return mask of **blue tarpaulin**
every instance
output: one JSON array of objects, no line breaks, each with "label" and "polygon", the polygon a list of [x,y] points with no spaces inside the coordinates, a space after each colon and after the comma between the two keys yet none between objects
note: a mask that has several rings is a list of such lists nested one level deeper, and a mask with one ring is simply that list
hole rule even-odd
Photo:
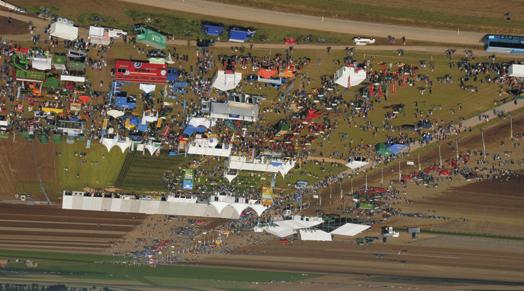
[{"label": "blue tarpaulin", "polygon": [[224,27],[220,25],[208,24],[204,24],[203,27],[203,31],[208,35],[213,36],[217,36],[221,35],[224,31]]},{"label": "blue tarpaulin", "polygon": [[229,41],[236,42],[245,42],[255,34],[255,33],[256,32],[243,29],[235,28],[231,28],[229,32]]},{"label": "blue tarpaulin", "polygon": [[173,83],[172,88],[184,88],[189,86],[189,83],[186,81],[176,81],[178,82],[174,82],[174,85]]},{"label": "blue tarpaulin", "polygon": [[387,149],[391,154],[396,155],[401,152],[407,149],[407,145],[401,144],[391,144],[393,145],[389,145]]},{"label": "blue tarpaulin", "polygon": [[203,126],[199,126],[197,127],[190,125],[189,125],[184,129],[183,133],[184,135],[191,136],[196,133],[204,133],[206,130],[207,129]]}]

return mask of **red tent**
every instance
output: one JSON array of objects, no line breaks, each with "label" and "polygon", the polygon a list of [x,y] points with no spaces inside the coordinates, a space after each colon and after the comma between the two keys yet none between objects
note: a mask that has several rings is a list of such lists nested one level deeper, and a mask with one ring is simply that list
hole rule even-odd
[{"label": "red tent", "polygon": [[284,44],[289,45],[295,45],[297,44],[297,40],[295,38],[291,37],[285,37],[284,40]]},{"label": "red tent", "polygon": [[441,171],[440,169],[439,176],[444,177],[449,177],[451,176],[451,172],[450,171],[446,169],[442,169]]},{"label": "red tent", "polygon": [[316,118],[320,117],[322,115],[319,112],[313,109],[309,109],[306,118],[306,120],[309,121]]},{"label": "red tent", "polygon": [[91,97],[89,96],[83,95],[79,97],[80,102],[85,105],[86,104],[91,100]]}]

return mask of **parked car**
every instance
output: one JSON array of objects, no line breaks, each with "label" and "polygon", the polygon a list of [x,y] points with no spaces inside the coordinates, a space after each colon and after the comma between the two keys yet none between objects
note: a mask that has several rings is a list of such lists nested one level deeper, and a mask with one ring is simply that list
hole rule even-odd
[{"label": "parked car", "polygon": [[365,45],[374,44],[376,41],[376,39],[371,37],[366,37],[358,36],[353,38],[353,43],[356,45]]}]

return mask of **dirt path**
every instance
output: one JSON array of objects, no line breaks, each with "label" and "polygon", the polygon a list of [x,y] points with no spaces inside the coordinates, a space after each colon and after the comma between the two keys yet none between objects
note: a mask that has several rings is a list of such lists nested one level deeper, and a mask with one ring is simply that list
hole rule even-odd
[{"label": "dirt path", "polygon": [[317,16],[313,16],[290,13],[280,12],[256,8],[239,6],[200,0],[184,1],[186,0],[151,0],[146,3],[141,0],[120,0],[122,1],[136,4],[147,5],[160,8],[204,15],[234,19],[241,21],[255,22],[273,25],[331,32],[358,35],[371,35],[379,37],[385,37],[392,35],[397,37],[404,36],[409,40],[425,41],[456,44],[478,45],[484,34],[478,32],[456,31],[418,27],[383,24],[368,22],[347,20],[331,18],[323,18],[321,15]]},{"label": "dirt path", "polygon": [[[457,55],[464,55],[464,50],[456,44],[449,46],[426,46],[416,45],[412,46],[392,45],[376,45],[361,47],[356,47],[356,50],[368,51],[372,52],[379,51],[396,51],[401,49],[407,52],[420,52],[436,54],[442,54],[447,49],[455,49]],[[44,27],[48,25],[48,21],[43,19],[26,15],[17,14],[17,13],[0,10],[0,17],[5,17],[9,16],[17,20],[25,22],[31,21],[37,28],[37,33],[40,33]],[[286,49],[290,46],[279,43],[255,43],[252,48],[259,49]],[[24,34],[6,34],[2,35],[2,39],[14,41],[28,41],[32,38],[28,32]],[[294,46],[294,50],[326,50],[327,44],[299,44]],[[239,45],[238,43],[226,42],[215,42],[213,46],[220,48],[228,48]],[[187,40],[176,39],[167,41],[169,45],[180,46],[188,46]],[[343,50],[354,45],[348,44],[346,45],[332,45],[330,50]],[[473,49],[473,53],[478,56],[487,56],[492,54],[479,49]],[[86,38],[88,33],[86,28],[81,27],[79,31],[79,36]],[[192,40],[189,43],[190,46],[196,46],[196,41]],[[518,55],[512,55],[512,58],[524,58],[524,56]]]}]

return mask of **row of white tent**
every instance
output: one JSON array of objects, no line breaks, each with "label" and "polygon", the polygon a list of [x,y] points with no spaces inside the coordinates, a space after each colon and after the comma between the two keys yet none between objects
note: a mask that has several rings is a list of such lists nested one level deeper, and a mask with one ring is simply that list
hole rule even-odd
[{"label": "row of white tent", "polygon": [[[77,39],[79,35],[79,28],[70,21],[62,18],[58,18],[55,22],[52,23],[49,30],[49,34],[54,37],[71,41],[73,41]],[[104,27],[90,26],[88,38],[89,42],[93,44],[106,45],[110,44],[111,39],[127,35],[127,32],[123,31],[123,30]]]},{"label": "row of white tent", "polygon": [[161,144],[158,142],[151,141],[143,142],[134,142],[128,137],[123,138],[116,135],[112,138],[106,137],[102,138],[101,141],[102,145],[104,145],[109,153],[113,147],[119,147],[122,153],[129,149],[143,152],[147,150],[151,155],[155,154],[160,150]]},{"label": "row of white tent", "polygon": [[[345,88],[356,86],[362,83],[366,79],[367,75],[365,70],[353,64],[349,64],[344,66],[337,70],[334,76],[335,83]],[[242,73],[233,71],[218,70],[215,76],[212,81],[212,87],[219,90],[224,92],[229,91],[235,89],[239,85],[242,78]]]},{"label": "row of white tent", "polygon": [[196,198],[192,197],[182,197],[168,196],[166,200],[154,199],[150,197],[146,197],[138,199],[133,195],[96,195],[91,193],[72,191],[74,192],[64,191],[62,198],[62,209],[70,209],[94,211],[103,211],[137,213],[186,216],[201,217],[207,217],[233,219],[239,219],[242,213],[248,209],[252,209],[258,216],[262,215],[267,208],[256,201],[225,195],[217,195],[211,196],[208,202],[198,202]]}]

